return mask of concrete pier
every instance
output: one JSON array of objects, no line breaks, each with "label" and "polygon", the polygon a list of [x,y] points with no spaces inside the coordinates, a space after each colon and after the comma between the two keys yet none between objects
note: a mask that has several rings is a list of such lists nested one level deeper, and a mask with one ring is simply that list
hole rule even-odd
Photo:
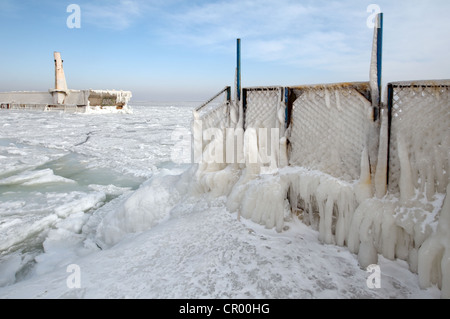
[{"label": "concrete pier", "polygon": [[131,91],[101,90],[74,90],[68,89],[63,66],[63,61],[60,52],[54,52],[55,78],[55,87],[47,92],[10,92],[0,93],[0,109],[40,110],[48,111],[55,110],[69,112],[78,112],[87,113],[93,111],[104,112],[129,112],[132,110],[128,107],[128,103],[132,96]]}]

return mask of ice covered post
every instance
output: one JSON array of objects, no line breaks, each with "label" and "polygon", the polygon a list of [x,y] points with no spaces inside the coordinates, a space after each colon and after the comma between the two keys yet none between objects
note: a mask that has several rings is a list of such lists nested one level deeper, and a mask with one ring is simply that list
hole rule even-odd
[{"label": "ice covered post", "polygon": [[370,78],[370,83],[372,95],[372,102],[374,107],[377,108],[380,106],[381,102],[382,71],[382,60],[383,38],[383,13],[379,13],[376,18],[374,33],[373,48],[371,61]]},{"label": "ice covered post", "polygon": [[63,60],[62,60],[60,52],[54,52],[55,70],[55,89],[50,91],[53,95],[53,99],[55,104],[63,104],[66,96],[67,94],[67,85],[64,72],[63,65]]},{"label": "ice covered post", "polygon": [[373,48],[372,53],[370,71],[370,85],[372,100],[372,104],[374,112],[374,120],[381,118],[380,136],[377,165],[375,176],[375,184],[376,194],[378,198],[383,198],[387,191],[387,180],[388,158],[388,141],[389,137],[388,132],[388,112],[381,107],[382,77],[382,61],[383,39],[383,13],[380,13],[376,16],[374,29]]},{"label": "ice covered post", "polygon": [[234,110],[232,110],[232,114],[235,114],[236,120],[238,120],[236,124],[236,128],[244,129],[244,107],[242,99],[241,76],[241,39],[237,38],[237,62],[235,78],[235,93]]},{"label": "ice covered post", "polygon": [[241,99],[241,39],[237,39],[237,72],[236,70],[237,86],[236,88],[237,92],[237,100],[240,101]]}]

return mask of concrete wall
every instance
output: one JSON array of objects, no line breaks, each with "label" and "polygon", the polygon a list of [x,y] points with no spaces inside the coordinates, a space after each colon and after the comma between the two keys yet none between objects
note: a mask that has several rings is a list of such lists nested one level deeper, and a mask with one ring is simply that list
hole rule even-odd
[{"label": "concrete wall", "polygon": [[80,105],[78,106],[85,105],[83,106],[88,105],[89,98],[90,94],[90,90],[83,90],[79,91],[73,90],[67,90],[67,95],[64,102],[65,105]]},{"label": "concrete wall", "polygon": [[0,103],[21,104],[53,104],[53,100],[52,95],[48,92],[9,92],[5,93],[0,93]]}]

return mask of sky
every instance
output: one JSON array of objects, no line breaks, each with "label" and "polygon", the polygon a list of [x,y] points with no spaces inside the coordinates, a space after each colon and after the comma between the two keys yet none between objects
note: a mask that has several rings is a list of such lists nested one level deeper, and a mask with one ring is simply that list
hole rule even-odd
[{"label": "sky", "polygon": [[[236,64],[236,38],[242,39],[242,87],[282,85],[287,86],[322,83],[368,81],[372,45],[373,31],[368,25],[372,12],[368,6],[375,3],[384,14],[383,82],[450,78],[450,18],[450,0],[397,0],[393,1],[377,0],[215,0],[100,0],[96,1],[28,0],[0,0],[0,91],[46,91],[54,86],[53,51],[62,53],[67,82],[70,89],[106,89],[129,90],[133,92],[133,101],[204,101],[228,85],[233,87]],[[72,4],[79,5],[79,20],[74,19],[74,11],[67,9]],[[78,21],[80,27],[68,28]]]}]

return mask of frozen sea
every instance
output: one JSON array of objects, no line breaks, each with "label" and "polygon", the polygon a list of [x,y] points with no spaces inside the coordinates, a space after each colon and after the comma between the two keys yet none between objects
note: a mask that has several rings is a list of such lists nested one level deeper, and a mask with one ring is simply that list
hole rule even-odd
[{"label": "frozen sea", "polygon": [[[299,299],[304,298],[347,299],[362,298],[439,298],[439,289],[420,290],[417,276],[409,271],[406,262],[390,261],[380,257],[381,289],[370,289],[366,283],[370,274],[358,266],[357,258],[345,248],[320,244],[317,233],[292,217],[282,233],[266,229],[227,211],[224,197],[214,198],[208,195],[191,196],[180,192],[176,186],[184,172],[193,168],[188,162],[190,155],[185,152],[189,147],[188,135],[193,110],[200,102],[179,102],[175,103],[142,103],[133,106],[133,114],[76,114],[53,112],[0,110],[0,298],[271,298]],[[69,265],[77,265],[81,272],[80,288],[72,289],[67,283]],[[128,215],[121,213],[130,202],[135,206],[127,207]]]}]

